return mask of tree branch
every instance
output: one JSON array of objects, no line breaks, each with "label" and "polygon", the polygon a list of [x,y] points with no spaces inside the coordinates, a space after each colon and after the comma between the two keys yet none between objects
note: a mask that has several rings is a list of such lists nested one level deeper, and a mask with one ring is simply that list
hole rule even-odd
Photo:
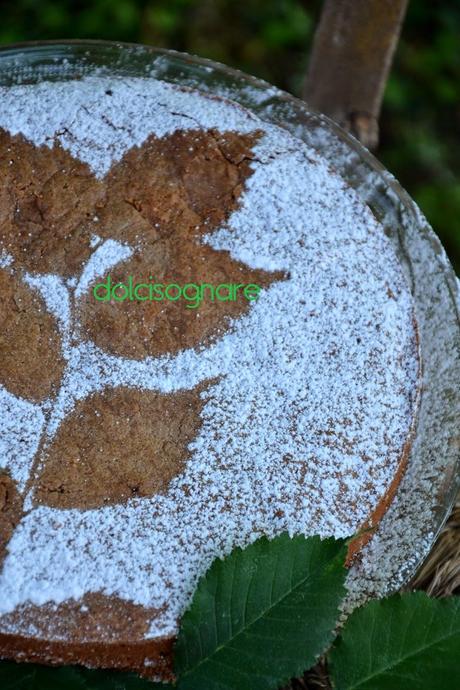
[{"label": "tree branch", "polygon": [[370,148],[376,147],[378,142],[378,118],[386,82],[407,6],[409,0],[326,0],[315,36],[303,97],[312,106],[332,118]]}]

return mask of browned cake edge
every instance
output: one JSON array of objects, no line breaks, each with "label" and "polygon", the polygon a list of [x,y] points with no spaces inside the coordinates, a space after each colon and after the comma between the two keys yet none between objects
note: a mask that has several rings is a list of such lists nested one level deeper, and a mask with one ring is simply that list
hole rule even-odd
[{"label": "browned cake edge", "polygon": [[0,633],[1,659],[20,662],[37,663],[52,666],[81,665],[89,668],[108,669],[135,672],[144,677],[159,678],[166,681],[174,679],[172,665],[174,638],[156,638],[152,640],[117,642],[113,643],[99,642],[78,643],[62,641],[50,641],[18,635]]}]

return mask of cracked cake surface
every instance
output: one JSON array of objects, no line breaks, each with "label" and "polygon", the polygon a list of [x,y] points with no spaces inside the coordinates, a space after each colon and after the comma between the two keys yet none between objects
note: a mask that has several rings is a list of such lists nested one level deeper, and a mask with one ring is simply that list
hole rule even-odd
[{"label": "cracked cake surface", "polygon": [[[124,668],[167,677],[172,640],[198,579],[214,559],[261,536],[283,532],[345,537],[376,523],[392,499],[404,467],[416,417],[419,365],[416,325],[411,295],[393,246],[370,211],[318,154],[286,132],[228,101],[151,79],[90,76],[80,80],[0,88],[0,405],[0,657]],[[204,301],[193,310],[178,302],[95,302],[92,289],[109,272],[118,283],[130,275],[163,283],[255,284],[261,287],[258,300]]]}]

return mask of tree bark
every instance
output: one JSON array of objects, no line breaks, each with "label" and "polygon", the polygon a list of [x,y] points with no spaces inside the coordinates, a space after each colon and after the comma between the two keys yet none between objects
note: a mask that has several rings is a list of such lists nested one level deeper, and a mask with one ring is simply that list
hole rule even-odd
[{"label": "tree bark", "polygon": [[375,148],[378,142],[378,121],[384,89],[407,6],[409,0],[325,0],[323,11],[315,36],[303,97],[311,106],[327,115],[356,136],[366,147]]}]

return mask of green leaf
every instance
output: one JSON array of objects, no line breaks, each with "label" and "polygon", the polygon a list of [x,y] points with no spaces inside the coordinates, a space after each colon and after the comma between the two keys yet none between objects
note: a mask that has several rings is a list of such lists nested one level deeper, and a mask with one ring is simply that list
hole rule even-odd
[{"label": "green leaf", "polygon": [[175,653],[175,664],[179,690],[267,690],[276,688],[309,667],[331,642],[338,613],[338,606],[345,592],[344,588],[346,547],[343,540],[297,537],[291,538],[285,533],[269,542],[265,536],[243,550],[237,548],[224,560],[216,560],[199,583],[190,608],[183,617]]},{"label": "green leaf", "polygon": [[100,670],[95,671],[77,667],[68,667],[54,668],[33,664],[26,664],[4,661],[0,665],[0,690],[153,690],[162,688],[167,690],[167,686],[142,679],[132,674]]},{"label": "green leaf", "polygon": [[329,655],[329,667],[336,690],[452,690],[460,685],[460,597],[438,600],[429,598],[426,594],[419,592],[371,602],[354,612],[348,620],[341,635]]}]

